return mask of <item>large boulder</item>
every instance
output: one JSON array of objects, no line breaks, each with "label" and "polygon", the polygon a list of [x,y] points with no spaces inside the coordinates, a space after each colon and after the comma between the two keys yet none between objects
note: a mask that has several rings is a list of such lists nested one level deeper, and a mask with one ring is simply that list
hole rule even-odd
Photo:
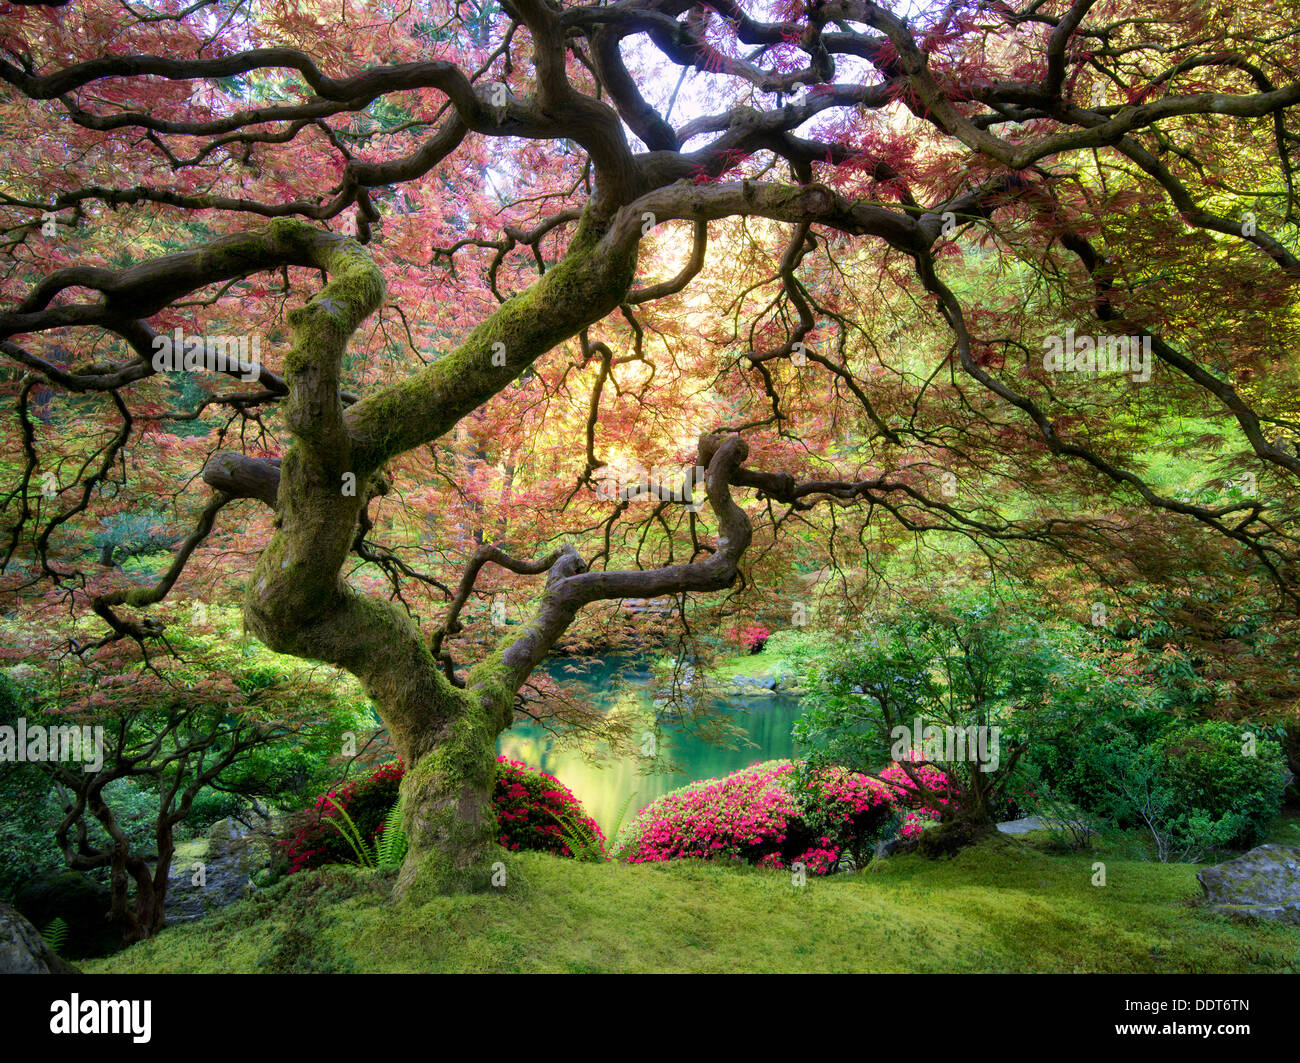
[{"label": "large boulder", "polygon": [[108,921],[111,909],[110,891],[106,886],[76,871],[62,871],[44,874],[28,880],[19,888],[14,898],[14,906],[19,913],[38,927],[44,927],[57,918],[62,919],[68,927],[63,953],[74,960],[109,955],[123,948],[122,931]]},{"label": "large boulder", "polygon": [[263,848],[255,844],[247,828],[229,818],[212,824],[206,842],[182,843],[175,854],[169,871],[165,910],[168,923],[190,921],[248,896],[251,892],[250,875],[267,861]]},{"label": "large boulder", "polygon": [[1253,849],[1237,859],[1199,871],[1197,877],[1208,903],[1218,911],[1300,926],[1300,847],[1275,844],[1266,844]]},{"label": "large boulder", "polygon": [[55,974],[80,973],[77,968],[55,954],[32,923],[10,906],[0,902],[0,974]]}]

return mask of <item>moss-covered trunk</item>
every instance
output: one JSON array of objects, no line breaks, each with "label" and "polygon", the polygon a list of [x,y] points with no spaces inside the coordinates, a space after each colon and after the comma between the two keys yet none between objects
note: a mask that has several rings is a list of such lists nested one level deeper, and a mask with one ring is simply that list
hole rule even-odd
[{"label": "moss-covered trunk", "polygon": [[397,885],[400,894],[415,888],[443,893],[477,891],[488,887],[497,853],[498,830],[491,802],[495,777],[496,729],[479,706],[471,702],[459,717],[450,721],[436,737],[434,748],[411,767],[401,784],[410,849]]},{"label": "moss-covered trunk", "polygon": [[[585,214],[566,253],[532,288],[513,297],[434,364],[345,408],[340,397],[341,368],[349,336],[384,298],[383,278],[360,246],[292,222],[274,222],[268,232],[329,273],[326,289],[289,315],[294,341],[285,359],[285,420],[294,438],[279,467],[274,496],[276,529],[251,578],[244,602],[248,629],[276,651],[328,662],[356,675],[374,702],[408,771],[403,787],[410,851],[399,881],[403,892],[417,885],[440,891],[485,888],[491,881],[497,832],[491,805],[497,735],[511,722],[515,693],[582,603],[552,603],[543,622],[518,649],[495,653],[471,670],[462,689],[446,677],[423,634],[400,604],[359,593],[340,575],[364,523],[365,508],[385,461],[442,435],[526,369],[535,358],[617,307],[632,282],[638,228],[627,226],[629,237],[604,248],[606,225]],[[582,567],[571,550],[549,574],[552,581]]]}]

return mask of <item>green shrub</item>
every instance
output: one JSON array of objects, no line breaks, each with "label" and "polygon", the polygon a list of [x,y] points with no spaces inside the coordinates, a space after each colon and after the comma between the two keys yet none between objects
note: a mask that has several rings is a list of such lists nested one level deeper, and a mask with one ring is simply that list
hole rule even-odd
[{"label": "green shrub", "polygon": [[205,835],[211,825],[226,818],[242,818],[249,808],[249,800],[241,795],[205,787],[196,795],[186,819],[177,831],[178,838],[195,838]]},{"label": "green shrub", "polygon": [[923,741],[916,728],[981,735],[978,756],[959,754],[943,768],[952,782],[952,816],[989,822],[1016,814],[1006,796],[1025,743],[1037,730],[1040,716],[1055,713],[1063,692],[1084,689],[1095,673],[1080,675],[1080,663],[1097,637],[1076,625],[1052,624],[1034,617],[1024,603],[980,591],[948,591],[928,601],[887,602],[865,618],[863,628],[848,641],[812,661],[801,715],[792,728],[792,736],[813,766],[834,765],[865,772],[888,760],[898,760]]},{"label": "green shrub", "polygon": [[1167,715],[1154,711],[1128,712],[1125,708],[1092,700],[1061,698],[1046,712],[1039,714],[1039,724],[1022,764],[1024,770],[1013,791],[1025,814],[1041,814],[1047,806],[1067,802],[1085,810],[1097,810],[1109,801],[1114,790],[1108,760],[1119,746],[1146,747],[1157,741],[1171,721]]},{"label": "green shrub", "polygon": [[28,774],[30,781],[21,785],[11,778],[0,783],[0,803],[5,811],[0,818],[0,900],[10,901],[24,882],[41,874],[61,869],[64,865],[63,855],[56,845],[53,830],[59,814],[58,800],[48,779],[37,769]]},{"label": "green shrub", "polygon": [[1100,762],[1106,778],[1106,787],[1095,810],[1111,828],[1140,830],[1151,842],[1155,857],[1162,862],[1198,862],[1214,850],[1225,846],[1242,826],[1238,817],[1215,820],[1202,811],[1180,804],[1170,783],[1170,772],[1159,751],[1154,746],[1138,746],[1130,742],[1118,743],[1105,752]]},{"label": "green shrub", "polygon": [[1261,839],[1280,808],[1285,777],[1281,749],[1276,743],[1260,738],[1249,742],[1238,725],[1222,722],[1174,723],[1147,745],[1126,734],[1117,733],[1109,745],[1092,752],[1093,763],[1103,780],[1098,793],[1090,795],[1090,808],[1116,829],[1138,829],[1150,838],[1158,860],[1200,861],[1218,849],[1248,847]]},{"label": "green shrub", "polygon": [[1154,746],[1166,766],[1166,774],[1175,804],[1190,817],[1198,814],[1208,821],[1236,825],[1223,844],[1235,848],[1247,848],[1261,841],[1281,807],[1287,772],[1282,748],[1278,742],[1256,737],[1239,725],[1220,720],[1170,728]]}]

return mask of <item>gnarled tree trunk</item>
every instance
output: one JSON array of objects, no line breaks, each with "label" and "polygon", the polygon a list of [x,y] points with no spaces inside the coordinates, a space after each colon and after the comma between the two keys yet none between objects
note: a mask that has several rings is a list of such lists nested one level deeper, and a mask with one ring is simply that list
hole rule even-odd
[{"label": "gnarled tree trunk", "polygon": [[569,546],[538,562],[517,562],[491,547],[477,552],[454,612],[469,594],[476,571],[489,560],[520,572],[547,573],[547,583],[533,622],[471,670],[462,689],[445,675],[434,649],[399,606],[359,594],[340,577],[383,461],[440,435],[520,373],[534,358],[616,307],[631,283],[638,229],[626,219],[602,226],[586,216],[566,256],[528,292],[508,302],[452,352],[420,374],[343,410],[338,375],[348,337],[383,298],[382,278],[359,245],[296,222],[275,222],[266,233],[291,258],[318,266],[331,276],[323,292],[290,315],[294,343],[286,359],[286,418],[294,439],[278,470],[239,456],[218,455],[204,472],[209,483],[225,491],[274,501],[277,528],[249,580],[244,611],[249,630],[276,651],[328,662],[356,674],[384,720],[396,752],[409,769],[403,785],[410,852],[399,882],[403,892],[418,883],[436,890],[475,889],[488,885],[497,830],[491,806],[497,736],[512,723],[516,692],[586,602],[607,598],[723,588],[735,579],[736,563],[751,539],[748,521],[729,496],[728,479],[747,453],[739,437],[701,440],[700,461],[708,467],[707,493],[722,526],[716,551],[702,562],[642,572],[590,573]]}]

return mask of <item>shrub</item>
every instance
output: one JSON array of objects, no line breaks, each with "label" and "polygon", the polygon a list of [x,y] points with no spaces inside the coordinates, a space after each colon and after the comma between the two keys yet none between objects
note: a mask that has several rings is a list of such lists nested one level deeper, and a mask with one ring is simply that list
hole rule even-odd
[{"label": "shrub", "polygon": [[[944,818],[969,818],[991,823],[1009,810],[1005,794],[1037,716],[1069,672],[1086,635],[1033,618],[1024,604],[1001,599],[988,592],[950,591],[929,602],[892,603],[867,618],[859,634],[812,661],[801,715],[792,728],[792,736],[810,763],[841,765],[862,772],[928,742],[929,725],[982,736],[976,747],[953,756],[945,770],[951,783],[944,797]],[[928,760],[937,761],[941,756],[927,750]]]},{"label": "shrub", "polygon": [[1024,777],[1016,781],[1012,791],[1029,814],[1043,814],[1043,803],[1051,804],[1053,796],[1090,812],[1106,806],[1114,791],[1109,764],[1116,750],[1127,745],[1151,746],[1171,721],[1163,712],[1142,708],[1136,710],[1109,702],[1102,695],[1111,691],[1091,691],[1092,698],[1060,697],[1041,718],[1041,726],[1034,732],[1027,756],[1023,759]]},{"label": "shrub", "polygon": [[1279,743],[1258,737],[1253,756],[1244,753],[1243,727],[1222,721],[1191,723],[1171,720],[1159,712],[1080,722],[1074,736],[1062,733],[1054,743],[1035,749],[1025,802],[1038,813],[1054,797],[1077,806],[1084,821],[1094,815],[1117,830],[1138,829],[1150,835],[1159,860],[1197,860],[1217,848],[1245,848],[1258,843],[1280,808],[1286,779],[1285,757]]},{"label": "shrub", "polygon": [[[575,845],[585,854],[597,854],[604,859],[604,838],[597,824],[585,813],[576,797],[553,776],[499,756],[492,802],[501,831],[499,842],[511,850],[535,850],[573,857]],[[383,833],[386,817],[398,799],[404,768],[396,762],[381,767],[364,779],[340,787],[318,797],[313,808],[297,816],[290,837],[282,842],[290,873],[336,863],[351,863],[357,858],[353,847],[330,821],[342,819],[335,806],[342,808],[364,840],[374,840]]]},{"label": "shrub", "polygon": [[1167,779],[1176,806],[1190,816],[1199,813],[1212,822],[1233,821],[1236,829],[1226,832],[1227,846],[1245,849],[1260,842],[1281,806],[1287,773],[1283,751],[1279,743],[1257,737],[1252,753],[1246,754],[1243,727],[1224,721],[1210,721],[1172,728],[1161,736],[1156,748],[1167,767]]},{"label": "shrub", "polygon": [[197,793],[191,806],[189,814],[176,833],[178,838],[195,838],[204,835],[214,823],[224,819],[239,819],[247,816],[250,808],[250,801],[242,795],[206,787]]},{"label": "shrub", "polygon": [[761,653],[771,634],[770,630],[762,625],[751,622],[742,627],[738,626],[732,629],[731,638],[750,654]]},{"label": "shrub", "polygon": [[288,861],[288,873],[330,864],[354,862],[356,855],[346,837],[329,821],[340,820],[336,805],[344,810],[364,839],[373,839],[382,832],[387,814],[398,800],[400,782],[406,770],[400,763],[395,762],[381,766],[364,779],[334,789],[316,799],[313,807],[295,817],[293,832],[282,844]]},{"label": "shrub", "polygon": [[783,782],[794,769],[790,761],[761,763],[719,779],[701,780],[665,795],[643,809],[621,833],[616,844],[616,854],[634,863],[660,861],[684,857],[728,857],[759,862],[778,856],[786,839],[786,826],[797,810],[794,796]]},{"label": "shrub", "polygon": [[1224,846],[1243,824],[1235,815],[1215,821],[1199,810],[1179,805],[1169,781],[1168,766],[1155,746],[1118,745],[1107,754],[1104,763],[1110,789],[1106,800],[1098,811],[1109,823],[1118,828],[1140,827],[1149,834],[1156,858],[1162,862],[1194,862],[1203,859],[1211,850]]},{"label": "shrub", "polygon": [[847,850],[859,861],[865,848],[902,814],[911,817],[903,829],[917,831],[932,812],[908,807],[910,780],[893,779],[894,786],[842,768],[811,768],[788,761],[770,761],[722,777],[697,782],[665,795],[642,810],[617,838],[616,855],[631,862],[655,862],[687,857],[745,861],[762,867],[782,868],[801,861],[814,875],[833,872]]},{"label": "shrub", "polygon": [[586,814],[577,798],[553,776],[504,757],[498,757],[497,780],[493,796],[493,806],[501,831],[499,841],[506,849],[543,851],[562,856],[592,856],[606,860],[605,839],[598,825]]},{"label": "shrub", "polygon": [[1256,739],[1254,755],[1247,755],[1240,727],[1226,722],[1176,723],[1148,745],[1140,745],[1125,735],[1099,758],[1108,786],[1096,810],[1117,828],[1140,828],[1150,835],[1158,860],[1199,861],[1218,848],[1246,848],[1259,840],[1280,808],[1286,773],[1280,746],[1267,740]]}]

